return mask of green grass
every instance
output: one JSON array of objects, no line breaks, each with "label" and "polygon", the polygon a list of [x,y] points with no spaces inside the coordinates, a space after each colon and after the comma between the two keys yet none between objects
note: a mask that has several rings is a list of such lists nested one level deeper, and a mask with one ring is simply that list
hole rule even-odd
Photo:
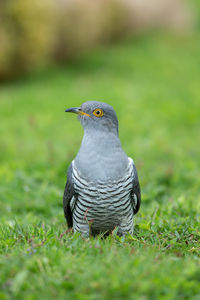
[{"label": "green grass", "polygon": [[[199,174],[200,158],[200,54],[200,40],[198,34],[184,37],[152,35],[106,49],[102,49],[81,59],[75,65],[49,70],[48,72],[13,83],[2,85],[0,91],[0,218],[0,299],[143,299],[200,299],[200,178]],[[98,238],[86,240],[75,234],[67,233],[62,207],[62,195],[65,183],[67,167],[78,151],[83,132],[80,125],[74,116],[65,114],[65,109],[93,99],[104,101],[114,106],[119,118],[121,142],[126,153],[133,158],[138,169],[142,192],[142,203],[141,210],[135,218],[135,233],[133,237],[119,238],[114,234],[105,240]]]}]

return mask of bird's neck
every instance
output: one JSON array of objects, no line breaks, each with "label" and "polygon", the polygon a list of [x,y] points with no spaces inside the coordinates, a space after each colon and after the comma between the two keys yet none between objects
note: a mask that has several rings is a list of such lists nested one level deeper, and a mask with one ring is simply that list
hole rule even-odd
[{"label": "bird's neck", "polygon": [[123,173],[126,168],[128,164],[128,158],[122,149],[120,141],[117,134],[112,132],[91,132],[85,131],[80,149],[78,154],[75,159],[75,165],[79,168],[81,173],[85,176],[88,176],[90,180],[99,180],[97,179],[105,180],[108,178],[111,180],[116,177]]},{"label": "bird's neck", "polygon": [[89,130],[91,131],[85,131],[84,134],[81,146],[80,151],[88,152],[88,150],[93,151],[99,155],[105,155],[106,152],[108,154],[107,155],[117,149],[123,151],[121,147],[121,144],[118,135],[114,132],[111,131],[107,132],[99,131],[93,130],[95,131]]}]

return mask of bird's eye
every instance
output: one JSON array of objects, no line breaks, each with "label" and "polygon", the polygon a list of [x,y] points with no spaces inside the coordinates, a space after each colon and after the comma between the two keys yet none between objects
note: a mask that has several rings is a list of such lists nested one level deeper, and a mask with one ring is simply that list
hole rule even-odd
[{"label": "bird's eye", "polygon": [[102,117],[104,114],[102,109],[98,108],[94,110],[93,113],[96,117]]}]

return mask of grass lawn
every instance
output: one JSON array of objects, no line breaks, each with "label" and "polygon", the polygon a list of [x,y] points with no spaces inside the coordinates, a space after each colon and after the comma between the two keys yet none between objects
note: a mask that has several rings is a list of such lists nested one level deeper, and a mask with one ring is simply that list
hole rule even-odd
[{"label": "grass lawn", "polygon": [[[197,34],[186,37],[166,36],[156,34],[97,51],[81,59],[73,65],[54,69],[18,82],[5,84],[0,87],[0,237],[0,299],[32,300],[59,299],[182,299],[200,299],[200,117],[200,40]],[[64,113],[65,108],[79,105],[86,100],[95,100],[104,101],[114,106],[119,118],[121,142],[126,153],[133,158],[138,169],[142,192],[142,203],[140,211],[135,218],[135,233],[133,237],[119,238],[114,234],[105,240],[98,238],[85,240],[76,234],[67,233],[62,206],[62,196],[66,179],[66,169],[78,151],[83,131],[75,116]]]}]

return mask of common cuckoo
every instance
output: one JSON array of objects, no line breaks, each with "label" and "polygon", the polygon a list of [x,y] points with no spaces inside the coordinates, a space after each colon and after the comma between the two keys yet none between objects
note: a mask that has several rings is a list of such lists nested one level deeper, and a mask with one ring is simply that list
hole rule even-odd
[{"label": "common cuckoo", "polygon": [[67,175],[67,181],[64,192],[63,201],[64,214],[69,228],[73,228],[73,232],[79,232],[87,238],[90,234],[95,235],[99,233],[108,233],[117,228],[117,234],[121,236],[128,233],[133,234],[133,217],[139,211],[141,200],[140,187],[136,168],[132,159],[126,155],[122,148],[118,135],[118,121],[117,116],[113,108],[106,103],[94,101],[87,101],[80,107],[67,109],[66,112],[76,113],[84,129],[84,134],[79,152],[69,167]]}]

